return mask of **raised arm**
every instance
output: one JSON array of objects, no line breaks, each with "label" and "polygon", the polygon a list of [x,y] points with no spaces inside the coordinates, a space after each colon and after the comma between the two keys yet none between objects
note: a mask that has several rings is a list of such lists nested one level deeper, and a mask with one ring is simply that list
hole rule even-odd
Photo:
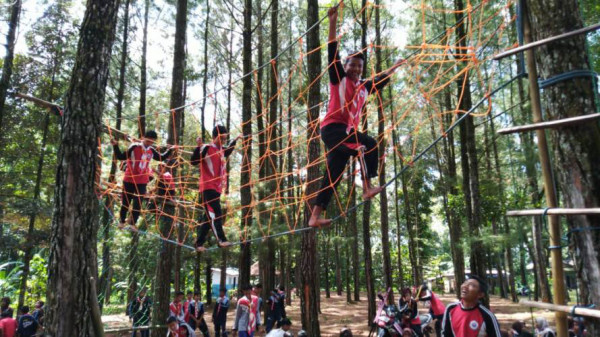
[{"label": "raised arm", "polygon": [[237,140],[241,138],[241,135],[231,141],[228,146],[224,149],[224,156],[227,157],[231,155],[235,148]]},{"label": "raised arm", "polygon": [[367,90],[370,94],[376,91],[382,90],[390,81],[391,76],[393,75],[397,68],[407,62],[403,59],[398,59],[394,64],[394,65],[382,72],[372,80],[366,81],[364,85]]},{"label": "raised arm", "polygon": [[328,62],[329,66],[328,71],[331,83],[336,84],[340,82],[342,78],[346,76],[343,66],[339,58],[339,54],[337,34],[337,28],[338,12],[339,4],[337,6],[330,8],[328,12],[329,20],[328,50]]},{"label": "raised arm", "polygon": [[115,156],[118,160],[126,160],[127,158],[127,154],[122,152],[121,151],[117,140],[113,138],[112,140],[111,138],[111,143],[113,147],[113,149]]}]

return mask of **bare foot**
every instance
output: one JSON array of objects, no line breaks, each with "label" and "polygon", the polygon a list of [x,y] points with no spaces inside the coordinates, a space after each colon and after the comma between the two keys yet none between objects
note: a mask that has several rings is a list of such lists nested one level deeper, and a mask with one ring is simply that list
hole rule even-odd
[{"label": "bare foot", "polygon": [[383,189],[383,187],[379,186],[380,187],[375,187],[369,188],[364,190],[363,195],[363,200],[368,200],[372,199],[375,195],[379,194]]},{"label": "bare foot", "polygon": [[206,248],[202,246],[198,246],[197,248],[196,246],[196,251],[200,253],[201,253],[205,252],[207,248]]},{"label": "bare foot", "polygon": [[233,244],[231,242],[225,241],[221,241],[217,243],[220,248],[227,248],[232,246]]},{"label": "bare foot", "polygon": [[311,217],[309,220],[309,227],[318,228],[324,227],[325,226],[329,226],[332,222],[332,220],[330,219],[326,219],[314,217]]}]

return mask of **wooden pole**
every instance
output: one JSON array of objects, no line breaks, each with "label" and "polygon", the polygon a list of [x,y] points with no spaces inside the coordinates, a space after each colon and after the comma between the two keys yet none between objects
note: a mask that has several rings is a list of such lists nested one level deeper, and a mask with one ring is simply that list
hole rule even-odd
[{"label": "wooden pole", "polygon": [[552,208],[547,210],[543,209],[517,210],[507,211],[506,216],[537,216],[546,214],[549,215],[587,215],[600,214],[600,208]]},{"label": "wooden pole", "polygon": [[517,133],[536,130],[542,129],[563,127],[586,122],[594,120],[600,118],[600,113],[594,113],[596,114],[591,114],[557,120],[544,122],[539,123],[501,129],[496,132],[499,134],[505,135],[508,134]]},{"label": "wooden pole", "polygon": [[530,307],[549,310],[559,312],[568,313],[572,313],[576,315],[581,316],[600,318],[600,310],[585,308],[574,306],[559,305],[547,303],[531,301],[527,300],[520,300],[519,303],[520,305]]},{"label": "wooden pole", "polygon": [[600,23],[594,25],[586,27],[576,30],[562,34],[544,39],[534,42],[526,42],[526,40],[524,45],[507,51],[496,55],[493,59],[495,60],[499,60],[508,56],[521,52],[552,42],[571,37],[577,35],[600,29]]},{"label": "wooden pole", "polygon": [[[555,208],[558,206],[553,176],[550,162],[545,130],[536,130],[539,157],[541,165],[546,201],[548,207]],[[530,98],[534,124],[542,122],[542,113],[537,68],[533,49],[530,48],[525,51],[527,72],[528,72]],[[561,248],[553,248],[551,252],[552,279],[554,294],[553,293],[554,304],[561,305],[566,304],[565,297],[565,288],[562,252]],[[549,219],[550,245],[553,247],[561,247],[561,230],[558,216],[550,214]],[[527,12],[525,1],[521,1],[524,26],[524,42],[526,45],[532,42],[531,24]],[[567,319],[567,315],[563,312],[555,312],[556,322],[557,336],[568,336]]]},{"label": "wooden pole", "polygon": [[49,102],[29,95],[17,92],[15,92],[14,95],[15,97],[30,101],[42,107],[49,109],[53,107],[59,108],[60,110],[60,106],[54,103]]}]

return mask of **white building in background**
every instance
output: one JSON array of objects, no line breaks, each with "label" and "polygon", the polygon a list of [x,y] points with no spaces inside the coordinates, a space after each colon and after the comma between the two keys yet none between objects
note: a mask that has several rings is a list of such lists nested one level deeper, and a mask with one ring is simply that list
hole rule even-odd
[{"label": "white building in background", "polygon": [[[239,270],[236,268],[227,268],[225,272],[226,272],[226,282],[225,280],[227,290],[234,289],[238,287],[239,274]],[[214,298],[218,297],[220,284],[221,272],[222,272],[220,268],[212,268],[212,294]]]}]

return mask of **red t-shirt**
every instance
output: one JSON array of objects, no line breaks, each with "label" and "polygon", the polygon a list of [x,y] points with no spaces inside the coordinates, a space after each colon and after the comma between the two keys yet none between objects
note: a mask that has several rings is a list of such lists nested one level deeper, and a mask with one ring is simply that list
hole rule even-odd
[{"label": "red t-shirt", "polygon": [[348,79],[348,77],[343,77],[338,84],[330,83],[330,97],[327,114],[321,123],[321,127],[334,123],[339,123],[347,126],[347,133],[352,129],[357,130],[360,120],[360,113],[365,102],[368,94],[363,82],[359,81],[354,82]]},{"label": "red t-shirt", "polygon": [[125,154],[121,152],[118,145],[113,146],[117,159],[122,160],[127,160],[126,171],[123,180],[125,182],[137,184],[147,184],[150,178],[151,172],[149,164],[152,159],[157,160],[162,160],[167,159],[170,155],[171,149],[161,155],[153,146],[145,147],[143,143],[132,143]]},{"label": "red t-shirt", "polygon": [[389,82],[389,78],[384,75],[370,80],[363,80],[351,81],[347,76],[338,55],[338,44],[336,40],[328,43],[328,52],[330,87],[330,94],[327,114],[321,122],[321,128],[334,123],[342,124],[347,126],[347,133],[352,129],[358,130],[360,119],[360,114],[365,103],[368,95],[379,91]]},{"label": "red t-shirt", "polygon": [[226,178],[226,158],[232,153],[235,147],[236,140],[233,140],[227,147],[223,148],[213,143],[209,144],[204,144],[196,148],[191,158],[191,164],[199,166],[200,175],[199,180],[199,193],[208,190],[213,190],[221,194],[224,186],[224,182]]},{"label": "red t-shirt", "polygon": [[500,337],[500,329],[496,318],[493,313],[486,308],[480,305],[467,309],[464,308],[462,302],[457,302],[448,305],[445,311],[442,326],[442,335],[445,337],[478,337],[483,332],[487,333],[487,337]]},{"label": "red t-shirt", "polygon": [[12,318],[8,317],[0,319],[0,329],[3,333],[3,337],[14,337],[16,333],[17,325],[18,324],[16,320]]},{"label": "red t-shirt", "polygon": [[445,306],[435,294],[436,293],[431,292],[431,300],[430,298],[431,307],[430,307],[433,314],[434,315],[438,316],[439,315],[443,315],[445,310]]}]

